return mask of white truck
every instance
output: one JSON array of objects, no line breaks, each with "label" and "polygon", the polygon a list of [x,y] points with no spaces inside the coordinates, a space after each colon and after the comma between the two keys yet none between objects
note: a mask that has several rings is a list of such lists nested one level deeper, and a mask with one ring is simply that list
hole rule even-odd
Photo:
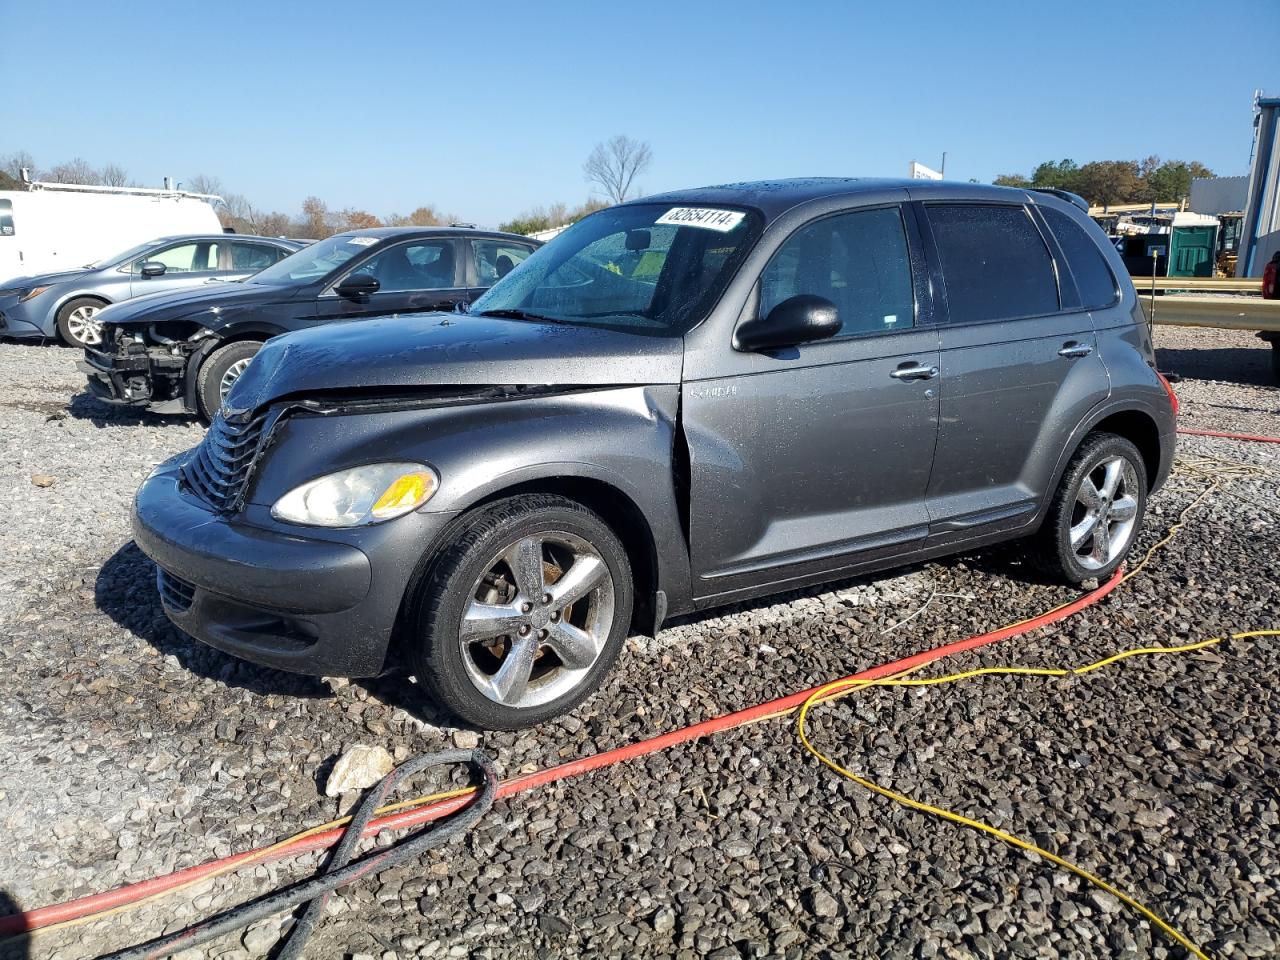
[{"label": "white truck", "polygon": [[33,182],[26,191],[0,191],[0,287],[11,278],[71,270],[161,236],[220,233],[221,227],[213,206],[222,199],[213,195],[189,193],[172,189],[120,188]]}]

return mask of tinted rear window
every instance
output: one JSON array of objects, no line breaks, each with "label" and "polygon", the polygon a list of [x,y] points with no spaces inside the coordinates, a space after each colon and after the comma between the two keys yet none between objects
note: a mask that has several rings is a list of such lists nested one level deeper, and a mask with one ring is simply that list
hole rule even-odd
[{"label": "tinted rear window", "polygon": [[1053,208],[1041,207],[1041,212],[1062,249],[1077,286],[1083,308],[1110,306],[1116,300],[1116,286],[1114,276],[1094,241],[1083,227],[1066,214]]},{"label": "tinted rear window", "polygon": [[961,204],[928,204],[928,214],[942,267],[951,322],[960,323],[1041,315],[1055,312],[1059,307],[1056,278],[1050,254],[1040,233],[1023,207],[1011,205]]}]

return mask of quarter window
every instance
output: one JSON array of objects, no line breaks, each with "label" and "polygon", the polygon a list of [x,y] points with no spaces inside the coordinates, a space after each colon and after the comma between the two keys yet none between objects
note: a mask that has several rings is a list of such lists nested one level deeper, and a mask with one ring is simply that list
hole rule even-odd
[{"label": "quarter window", "polygon": [[764,272],[761,287],[761,316],[792,295],[811,294],[823,297],[835,303],[842,324],[840,336],[892,331],[913,327],[915,320],[914,298],[907,241],[900,210],[894,207],[859,211],[825,218],[800,228],[779,249]]},{"label": "quarter window", "polygon": [[[1115,302],[1117,293],[1115,279],[1097,244],[1085,229],[1065,213],[1050,207],[1040,207],[1041,211],[1063,251],[1078,289],[1082,304],[1084,308],[1109,306]],[[1100,237],[1102,231],[1095,227]]]},{"label": "quarter window", "polygon": [[477,240],[472,242],[475,255],[478,285],[487,287],[492,285],[507,274],[533,252],[531,247],[504,241]]},{"label": "quarter window", "polygon": [[1037,227],[1022,206],[986,204],[928,204],[927,208],[944,278],[950,321],[959,323],[1027,317],[1052,313],[1059,309],[1056,277],[1051,256]]}]

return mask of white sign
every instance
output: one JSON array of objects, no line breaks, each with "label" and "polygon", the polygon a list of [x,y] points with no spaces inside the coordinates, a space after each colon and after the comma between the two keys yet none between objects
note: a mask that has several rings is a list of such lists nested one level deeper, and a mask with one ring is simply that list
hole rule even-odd
[{"label": "white sign", "polygon": [[363,247],[372,246],[378,243],[378,238],[365,236],[349,238],[346,243]]},{"label": "white sign", "polygon": [[911,179],[938,180],[943,180],[943,174],[915,161],[911,161],[909,169],[909,175]]},{"label": "white sign", "polygon": [[745,212],[708,208],[679,207],[670,209],[657,220],[655,224],[664,225],[689,226],[726,233],[738,226],[745,217]]}]

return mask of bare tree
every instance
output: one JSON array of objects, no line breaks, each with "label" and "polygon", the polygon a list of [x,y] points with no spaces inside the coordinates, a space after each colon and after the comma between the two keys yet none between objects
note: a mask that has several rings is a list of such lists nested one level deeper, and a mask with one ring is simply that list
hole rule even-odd
[{"label": "bare tree", "polygon": [[184,188],[190,192],[206,194],[223,195],[223,185],[219,178],[201,173],[192,177],[184,184]]},{"label": "bare tree", "polygon": [[607,198],[614,203],[624,202],[630,194],[636,177],[646,171],[652,160],[651,148],[647,142],[635,140],[625,135],[618,135],[605,142],[596,144],[583,167],[584,176],[587,181],[600,187]]},{"label": "bare tree", "polygon": [[91,185],[101,183],[101,174],[81,158],[75,158],[70,161],[56,165],[47,174],[48,178],[54,182],[70,184]]},{"label": "bare tree", "polygon": [[109,163],[101,169],[100,183],[107,186],[118,187],[124,187],[129,185],[129,179],[126,170],[118,164],[114,163]]},{"label": "bare tree", "polygon": [[21,182],[21,169],[27,168],[32,179],[40,179],[40,172],[36,165],[34,157],[28,152],[20,150],[6,156],[0,162],[0,171],[8,175],[15,181]]}]

